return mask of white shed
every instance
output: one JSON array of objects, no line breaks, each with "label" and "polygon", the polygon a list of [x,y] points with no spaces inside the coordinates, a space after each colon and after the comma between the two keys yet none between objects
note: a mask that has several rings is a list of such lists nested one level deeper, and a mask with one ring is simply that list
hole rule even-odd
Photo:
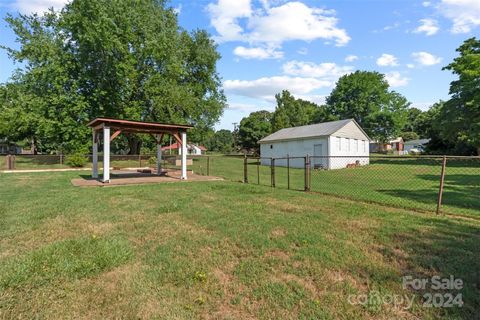
[{"label": "white shed", "polygon": [[[266,166],[271,164],[270,158],[298,157],[313,156],[311,160],[311,166],[314,168],[337,169],[344,168],[348,165],[356,163],[362,165],[369,164],[369,137],[354,119],[347,119],[304,126],[288,128],[282,129],[260,140],[260,153],[262,158],[261,163]],[[296,168],[304,168],[304,159],[290,159],[290,166]],[[287,166],[287,160],[275,160],[275,166]]]}]

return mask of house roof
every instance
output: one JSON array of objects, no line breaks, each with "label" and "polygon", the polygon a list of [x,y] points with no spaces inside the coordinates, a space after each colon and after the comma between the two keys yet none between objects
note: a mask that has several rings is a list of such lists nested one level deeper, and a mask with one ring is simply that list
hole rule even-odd
[{"label": "house roof", "polygon": [[260,140],[259,143],[266,143],[276,141],[297,139],[304,138],[310,138],[324,136],[329,136],[333,134],[342,128],[350,122],[354,122],[366,137],[369,139],[368,135],[364,131],[358,124],[354,119],[346,119],[344,120],[333,121],[309,125],[296,127],[286,128],[280,130]]},{"label": "house roof", "polygon": [[417,139],[415,140],[410,140],[405,142],[404,144],[407,145],[422,145],[426,144],[431,140],[429,139]]}]

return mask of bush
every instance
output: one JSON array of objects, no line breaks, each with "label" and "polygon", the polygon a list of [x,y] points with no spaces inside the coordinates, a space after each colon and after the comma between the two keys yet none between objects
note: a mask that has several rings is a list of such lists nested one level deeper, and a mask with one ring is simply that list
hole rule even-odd
[{"label": "bush", "polygon": [[157,157],[155,156],[153,156],[148,159],[148,164],[151,165],[155,165],[157,161]]},{"label": "bush", "polygon": [[77,168],[84,167],[87,162],[87,159],[83,154],[78,153],[71,155],[67,156],[66,161],[66,163],[68,166]]}]

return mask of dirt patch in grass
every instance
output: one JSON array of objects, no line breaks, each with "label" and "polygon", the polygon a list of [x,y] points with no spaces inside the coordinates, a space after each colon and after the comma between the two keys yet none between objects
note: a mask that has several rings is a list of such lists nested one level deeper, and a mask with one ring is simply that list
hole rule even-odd
[{"label": "dirt patch in grass", "polygon": [[284,251],[276,249],[274,249],[269,251],[268,250],[265,254],[265,257],[269,258],[273,258],[278,259],[284,261],[288,261],[290,258],[290,254]]},{"label": "dirt patch in grass", "polygon": [[287,235],[287,231],[283,228],[274,228],[270,233],[270,239],[276,239],[281,238]]}]

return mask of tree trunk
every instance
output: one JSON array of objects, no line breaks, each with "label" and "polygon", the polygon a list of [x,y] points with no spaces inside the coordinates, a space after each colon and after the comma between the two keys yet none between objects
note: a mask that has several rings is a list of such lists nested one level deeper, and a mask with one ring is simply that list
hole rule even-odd
[{"label": "tree trunk", "polygon": [[139,138],[134,135],[128,135],[127,139],[128,141],[129,151],[128,155],[133,155],[140,154],[140,153],[142,142]]},{"label": "tree trunk", "polygon": [[477,146],[477,156],[480,156],[480,146]]}]

